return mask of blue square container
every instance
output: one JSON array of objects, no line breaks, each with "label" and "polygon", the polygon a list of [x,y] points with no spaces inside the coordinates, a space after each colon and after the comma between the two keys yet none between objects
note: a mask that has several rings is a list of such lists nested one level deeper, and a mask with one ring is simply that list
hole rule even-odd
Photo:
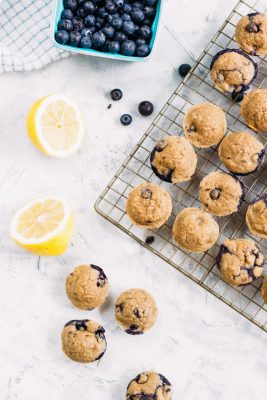
[{"label": "blue square container", "polygon": [[72,46],[67,44],[66,45],[62,45],[56,42],[55,37],[55,33],[57,30],[57,25],[60,18],[61,13],[64,8],[63,5],[63,0],[54,0],[54,8],[52,26],[52,39],[55,46],[66,51],[74,52],[75,53],[93,56],[113,59],[125,61],[142,61],[147,60],[150,56],[155,45],[159,24],[161,13],[163,0],[158,0],[156,15],[152,27],[152,35],[151,40],[149,45],[151,50],[150,54],[146,57],[125,56],[121,54],[114,54],[107,52],[101,52],[96,50],[90,49],[85,49],[77,47]]}]

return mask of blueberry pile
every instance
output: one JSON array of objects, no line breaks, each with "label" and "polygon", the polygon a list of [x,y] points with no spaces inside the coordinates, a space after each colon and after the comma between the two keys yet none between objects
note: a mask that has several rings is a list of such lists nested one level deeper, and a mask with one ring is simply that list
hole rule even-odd
[{"label": "blueberry pile", "polygon": [[113,53],[119,53],[128,56],[147,57],[151,50],[149,46],[152,34],[152,25],[155,17],[158,0],[142,0],[138,1],[130,0],[63,0],[64,8],[61,14],[61,18],[58,23],[58,29],[55,35],[55,39],[58,43],[87,49],[91,48],[98,51]]}]

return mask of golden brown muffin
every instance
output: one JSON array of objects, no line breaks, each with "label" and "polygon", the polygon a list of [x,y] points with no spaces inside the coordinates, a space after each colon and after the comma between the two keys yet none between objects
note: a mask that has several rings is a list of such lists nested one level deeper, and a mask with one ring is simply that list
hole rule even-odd
[{"label": "golden brown muffin", "polygon": [[126,400],[172,400],[172,386],[170,382],[161,374],[157,373],[153,371],[148,371],[140,374],[130,382],[127,388]]},{"label": "golden brown muffin", "polygon": [[258,89],[247,94],[241,104],[240,111],[247,125],[251,128],[256,131],[267,131],[267,89]]},{"label": "golden brown muffin", "polygon": [[250,231],[257,236],[262,238],[267,239],[267,194],[264,194],[258,198],[251,204],[249,206],[247,210],[246,217],[246,222]]},{"label": "golden brown muffin", "polygon": [[247,53],[254,55],[263,55],[263,56],[267,54],[267,15],[263,13],[253,13],[241,18],[236,27],[235,38],[240,47]]}]

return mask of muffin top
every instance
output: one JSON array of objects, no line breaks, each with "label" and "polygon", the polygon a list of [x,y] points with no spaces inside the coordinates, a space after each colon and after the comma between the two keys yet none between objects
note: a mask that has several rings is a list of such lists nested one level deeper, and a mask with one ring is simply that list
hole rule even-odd
[{"label": "muffin top", "polygon": [[130,382],[127,388],[126,400],[172,400],[172,386],[170,382],[162,375],[153,371],[148,371],[140,374]]},{"label": "muffin top", "polygon": [[227,127],[225,115],[222,109],[214,104],[208,103],[202,103],[192,106],[186,113],[183,122],[183,127],[185,135],[189,142],[198,147],[202,148],[206,148],[219,143],[222,139],[225,133]]},{"label": "muffin top", "polygon": [[247,210],[246,217],[246,222],[251,232],[257,236],[267,239],[267,194],[264,194],[258,198],[251,204],[249,206]]},{"label": "muffin top", "polygon": [[256,76],[257,72],[257,65],[247,54],[240,50],[234,49],[226,49],[217,53],[214,57],[211,63],[210,70],[211,68],[211,77],[214,83],[216,88],[223,92],[237,92],[248,89],[250,84]]},{"label": "muffin top", "polygon": [[240,111],[245,121],[249,127],[256,131],[267,131],[267,89],[258,89],[247,94],[241,104]]},{"label": "muffin top", "polygon": [[240,47],[247,53],[254,55],[267,55],[267,15],[263,13],[252,13],[241,18],[236,27],[235,38]]},{"label": "muffin top", "polygon": [[242,175],[246,175],[256,171],[261,165],[264,159],[265,153],[265,149],[262,143],[253,136],[246,132],[241,131],[232,133],[225,137],[221,143],[219,149],[219,155],[221,162],[226,166],[228,170],[235,174]]}]

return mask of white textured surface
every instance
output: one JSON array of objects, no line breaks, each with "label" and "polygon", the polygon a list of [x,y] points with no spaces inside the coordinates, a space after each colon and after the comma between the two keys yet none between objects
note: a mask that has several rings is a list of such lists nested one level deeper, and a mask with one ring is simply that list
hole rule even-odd
[{"label": "white textured surface", "polygon": [[[137,116],[136,107],[139,101],[146,99],[153,101],[157,112],[178,84],[180,79],[175,70],[181,62],[192,61],[180,44],[188,48],[197,57],[229,12],[235,1],[203,0],[166,0],[157,49],[149,62],[142,64],[129,64],[83,57],[70,57],[38,72],[0,76],[1,100],[0,149],[0,230],[1,268],[0,304],[1,310],[0,337],[0,399],[9,400],[103,400],[115,400],[124,399],[127,382],[142,370],[154,369],[164,374],[174,384],[174,399],[193,400],[263,400],[266,391],[267,360],[265,356],[267,339],[265,334],[159,259],[96,214],[93,208],[94,201],[151,121]],[[76,213],[76,231],[72,248],[61,258],[40,258],[27,254],[12,243],[7,234],[10,219],[16,209],[36,196],[51,193],[59,194],[69,200]],[[83,113],[88,132],[80,152],[69,160],[54,160],[41,155],[28,141],[25,131],[25,115],[33,100],[52,91],[62,91],[77,101]],[[66,359],[60,349],[60,333],[65,321],[84,317],[94,319],[104,324],[108,343],[107,353],[98,365],[79,365]],[[80,262],[90,262],[102,266],[110,279],[111,299],[100,311],[84,312],[74,309],[65,296],[64,283],[66,275]],[[154,329],[139,338],[126,335],[116,326],[113,316],[113,301],[121,291],[131,287],[143,287],[155,295],[160,311],[158,322]],[[124,92],[123,100],[113,104],[111,109],[107,111],[109,90],[119,86]],[[120,115],[125,112],[133,113],[134,123],[128,128],[122,127],[118,121]]]}]

